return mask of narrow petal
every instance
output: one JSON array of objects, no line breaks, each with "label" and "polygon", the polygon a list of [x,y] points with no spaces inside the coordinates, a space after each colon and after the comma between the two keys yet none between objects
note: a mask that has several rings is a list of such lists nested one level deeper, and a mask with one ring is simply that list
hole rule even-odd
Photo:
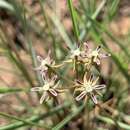
[{"label": "narrow petal", "polygon": [[65,89],[58,89],[56,90],[58,93],[62,93],[68,90]]},{"label": "narrow petal", "polygon": [[[56,64],[54,60],[53,59],[51,65],[53,66]],[[57,67],[60,67],[62,65],[58,66],[54,66]]]},{"label": "narrow petal", "polygon": [[85,90],[83,89],[85,88],[81,87],[79,88],[75,88],[75,92],[77,91],[81,91],[80,92]]},{"label": "narrow petal", "polygon": [[102,97],[103,95],[97,90],[95,90],[98,95]]},{"label": "narrow petal", "polygon": [[43,58],[41,56],[37,56],[37,60],[40,62],[44,61],[43,60]]},{"label": "narrow petal", "polygon": [[40,99],[40,104],[41,104],[45,101],[47,97],[47,93],[45,92],[44,92]]},{"label": "narrow petal", "polygon": [[98,57],[102,58],[106,58],[112,55],[108,53],[105,54],[103,53],[98,55],[100,56]]},{"label": "narrow petal", "polygon": [[92,86],[94,86],[96,84],[99,79],[99,77],[98,77],[93,81]]},{"label": "narrow petal", "polygon": [[58,95],[56,91],[53,89],[49,89],[49,91],[53,96],[57,96]]},{"label": "narrow petal", "polygon": [[94,88],[95,90],[99,90],[105,88],[107,86],[104,84],[100,85],[95,85]]},{"label": "narrow petal", "polygon": [[45,83],[47,80],[46,76],[47,78],[46,74],[47,76],[47,71],[45,70],[46,71],[42,70],[40,73],[43,80]]},{"label": "narrow petal", "polygon": [[91,94],[91,98],[96,105],[98,102],[96,97],[92,92]]},{"label": "narrow petal", "polygon": [[92,83],[94,76],[95,75],[91,74],[89,80],[90,83],[92,84]]},{"label": "narrow petal", "polygon": [[72,61],[72,59],[70,59],[62,62],[66,63],[71,63]]},{"label": "narrow petal", "polygon": [[51,54],[51,50],[49,50],[47,56],[45,60],[48,62],[49,65],[52,61],[50,56]]},{"label": "narrow petal", "polygon": [[51,53],[51,49],[49,49],[47,56],[48,57],[50,57]]},{"label": "narrow petal", "polygon": [[43,81],[45,81],[45,75],[44,71],[40,71],[41,76]]},{"label": "narrow petal", "polygon": [[83,81],[85,85],[88,81],[87,80],[87,71],[84,75],[83,80]]},{"label": "narrow petal", "polygon": [[85,52],[88,52],[89,47],[87,42],[85,42],[83,43]]},{"label": "narrow petal", "polygon": [[96,58],[97,59],[93,62],[96,62],[97,65],[100,65],[100,59]]},{"label": "narrow petal", "polygon": [[54,89],[58,87],[60,83],[60,81],[59,81],[54,85],[53,89],[54,87]]},{"label": "narrow petal", "polygon": [[97,46],[96,50],[99,52],[101,49],[101,45]]},{"label": "narrow petal", "polygon": [[83,83],[81,81],[77,80],[76,79],[76,84],[79,85],[83,85]]},{"label": "narrow petal", "polygon": [[84,91],[76,97],[76,101],[80,101],[82,99],[86,96],[86,92]]},{"label": "narrow petal", "polygon": [[42,87],[35,87],[30,89],[32,90],[30,91],[41,91],[42,89]]},{"label": "narrow petal", "polygon": [[54,75],[51,80],[55,82],[57,78],[57,75]]},{"label": "narrow petal", "polygon": [[33,69],[36,71],[37,71],[41,70],[41,65],[35,68]]}]

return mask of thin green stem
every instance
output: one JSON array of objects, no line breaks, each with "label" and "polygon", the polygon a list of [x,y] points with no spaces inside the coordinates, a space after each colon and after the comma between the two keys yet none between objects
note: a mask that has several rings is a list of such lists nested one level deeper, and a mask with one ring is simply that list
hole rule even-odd
[{"label": "thin green stem", "polygon": [[0,116],[1,116],[15,120],[20,121],[31,126],[34,126],[42,128],[51,128],[45,125],[40,125],[36,123],[26,120],[25,119],[14,116],[0,112]]},{"label": "thin green stem", "polygon": [[84,105],[83,105],[78,108],[79,109],[74,112],[70,114],[66,117],[63,119],[65,120],[63,120],[51,129],[54,130],[60,130],[69,122],[83,110],[84,106]]},{"label": "thin green stem", "polygon": [[79,42],[79,32],[78,28],[77,23],[75,12],[73,5],[72,0],[68,0],[68,4],[70,11],[73,25],[74,33],[76,37],[77,42]]},{"label": "thin green stem", "polygon": [[[65,104],[59,105],[59,106],[52,109],[48,112],[43,114],[37,115],[35,115],[31,117],[24,120],[25,121],[33,122],[34,123],[44,119],[45,118],[46,118],[53,115],[54,114],[58,113],[58,112],[64,108],[71,106],[70,105],[70,103],[68,102],[63,103]],[[26,126],[29,124],[21,121],[17,121],[17,122],[9,124],[9,125],[4,126],[0,127],[0,130],[13,130],[21,127]]]}]

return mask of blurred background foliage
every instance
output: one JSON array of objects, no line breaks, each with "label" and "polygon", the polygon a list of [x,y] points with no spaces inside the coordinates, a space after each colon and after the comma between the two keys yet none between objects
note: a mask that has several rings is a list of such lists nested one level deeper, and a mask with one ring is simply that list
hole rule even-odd
[{"label": "blurred background foliage", "polygon": [[[58,130],[62,129],[67,130],[84,130],[88,129],[95,130],[130,130],[130,53],[130,0],[0,0],[0,105],[0,130],[43,130],[49,129]],[[36,86],[40,86],[43,84],[40,76],[32,69],[38,65],[36,58],[36,55],[41,55],[46,58],[48,50],[52,49],[52,58],[55,59],[56,63],[61,63],[69,55],[69,51],[68,47],[72,49],[76,46],[76,43],[81,44],[86,41],[93,47],[95,47],[100,44],[103,46],[103,49],[111,53],[111,58],[106,59],[101,63],[101,67],[99,67],[99,72],[93,69],[93,74],[101,76],[100,83],[105,83],[107,87],[101,99],[101,107],[95,106],[90,100],[85,107],[75,102],[73,96],[71,89],[65,94],[60,94],[61,102],[60,106],[56,104],[51,100],[41,105],[39,103],[40,94],[30,92],[30,88]],[[74,81],[73,76],[72,66],[67,65],[55,72],[64,77]],[[67,82],[62,79],[62,86],[68,88],[72,86]]]}]

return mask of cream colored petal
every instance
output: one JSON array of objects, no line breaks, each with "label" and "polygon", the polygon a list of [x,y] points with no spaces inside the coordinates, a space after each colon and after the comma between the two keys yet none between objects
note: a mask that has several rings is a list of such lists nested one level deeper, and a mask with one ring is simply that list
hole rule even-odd
[{"label": "cream colored petal", "polygon": [[102,97],[103,95],[97,90],[95,90],[95,91],[98,95]]},{"label": "cream colored petal", "polygon": [[46,100],[47,96],[47,92],[43,92],[43,94],[40,99],[40,104],[41,104]]},{"label": "cream colored petal", "polygon": [[53,96],[57,96],[58,95],[56,91],[53,89],[49,89],[49,91]]},{"label": "cream colored petal", "polygon": [[67,59],[69,60],[64,61],[64,63],[70,63],[74,61],[71,59]]},{"label": "cream colored petal", "polygon": [[50,79],[55,82],[58,77],[59,76],[55,75]]},{"label": "cream colored petal", "polygon": [[108,57],[112,55],[108,53],[100,53],[99,56],[101,58],[107,58]]},{"label": "cream colored petal", "polygon": [[35,68],[33,69],[36,71],[41,70],[42,66],[41,65]]},{"label": "cream colored petal", "polygon": [[58,81],[54,86],[53,88],[55,89],[56,87],[57,89],[60,83],[60,81]]},{"label": "cream colored petal", "polygon": [[76,101],[80,101],[82,99],[86,96],[86,92],[84,90],[83,92],[79,94],[76,98]]},{"label": "cream colored petal", "polygon": [[93,79],[92,86],[94,86],[96,84],[99,79],[99,77],[97,77],[94,81]]},{"label": "cream colored petal", "polygon": [[30,89],[32,90],[30,91],[41,91],[42,89],[42,87],[35,87]]},{"label": "cream colored petal", "polygon": [[77,86],[83,85],[83,83],[79,80],[77,80],[75,81]]},{"label": "cream colored petal", "polygon": [[75,91],[84,91],[84,88],[82,87],[78,88],[76,88]]},{"label": "cream colored petal", "polygon": [[95,62],[96,62],[97,65],[100,65],[100,59],[98,57]]},{"label": "cream colored petal", "polygon": [[87,82],[87,71],[84,75],[83,80],[84,84],[87,84],[88,80]]},{"label": "cream colored petal", "polygon": [[86,42],[83,43],[84,47],[84,51],[87,52],[88,52],[89,48],[90,50],[88,43]]},{"label": "cream colored petal", "polygon": [[101,45],[99,45],[98,47],[97,45],[96,51],[98,51],[98,53],[101,49]]},{"label": "cream colored petal", "polygon": [[89,83],[92,84],[93,82],[94,75],[92,73],[89,78]]},{"label": "cream colored petal", "polygon": [[54,64],[52,67],[53,68],[58,68],[63,66],[65,64],[62,63],[57,65]]},{"label": "cream colored petal", "polygon": [[37,56],[37,60],[40,62],[42,62],[44,60],[41,56]]},{"label": "cream colored petal", "polygon": [[96,105],[98,102],[96,96],[92,93],[90,94],[91,98]]},{"label": "cream colored petal", "polygon": [[107,86],[104,84],[100,85],[95,85],[94,88],[95,90],[99,90],[105,88]]}]

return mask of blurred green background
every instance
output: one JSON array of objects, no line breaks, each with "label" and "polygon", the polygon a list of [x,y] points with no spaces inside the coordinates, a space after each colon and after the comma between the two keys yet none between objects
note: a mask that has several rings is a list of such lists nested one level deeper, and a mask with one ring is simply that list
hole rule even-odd
[{"label": "blurred green background", "polygon": [[[130,130],[130,1],[128,0],[0,0],[0,105],[0,130],[44,130],[48,129],[57,130],[126,130]],[[72,90],[70,90],[66,93],[60,95],[61,104],[57,105],[51,99],[48,103],[39,104],[39,100],[40,94],[30,92],[30,88],[36,86],[40,86],[43,84],[40,75],[33,70],[38,65],[36,55],[41,55],[46,58],[48,50],[52,49],[52,58],[55,59],[56,63],[62,63],[70,53],[68,48],[74,48],[77,43],[83,44],[86,40],[92,47],[96,47],[97,45],[101,44],[104,50],[111,53],[111,57],[102,61],[98,71],[93,70],[96,75],[100,75],[101,77],[100,83],[105,83],[107,87],[100,100],[101,106],[102,107],[94,106],[90,100],[87,104],[84,109],[82,105],[76,103],[73,98]],[[72,66],[67,65],[62,68],[55,71],[61,76],[74,81],[73,77]],[[61,79],[62,85],[68,89],[72,85]]]}]

